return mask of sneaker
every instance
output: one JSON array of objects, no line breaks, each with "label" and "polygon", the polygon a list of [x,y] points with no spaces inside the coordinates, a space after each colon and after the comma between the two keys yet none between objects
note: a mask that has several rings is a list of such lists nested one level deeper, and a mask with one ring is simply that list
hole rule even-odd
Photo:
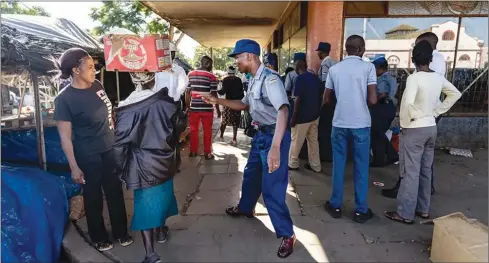
[{"label": "sneaker", "polygon": [[107,240],[105,241],[99,242],[94,245],[96,249],[100,252],[108,251],[109,250],[113,248],[113,243],[111,241]]},{"label": "sneaker", "polygon": [[355,212],[354,219],[355,222],[363,224],[364,223],[369,220],[373,218],[373,213],[371,209],[367,209],[369,210],[365,213],[363,213]]},{"label": "sneaker", "polygon": [[316,173],[320,173],[320,171],[315,171],[310,164],[306,164],[305,163],[304,168],[308,170]]},{"label": "sneaker", "polygon": [[169,234],[169,228],[166,226],[162,227],[160,232],[159,230],[156,234],[156,241],[161,244],[166,242],[168,240]]},{"label": "sneaker", "polygon": [[342,208],[336,208],[332,207],[329,201],[327,201],[323,207],[326,211],[327,212],[332,216],[330,217],[336,218],[340,218],[342,216],[341,209]]},{"label": "sneaker", "polygon": [[124,247],[126,247],[130,245],[134,242],[133,238],[129,235],[126,236],[126,237],[118,239],[119,244]]},{"label": "sneaker", "polygon": [[280,258],[286,258],[292,254],[294,249],[294,246],[296,239],[295,233],[292,237],[284,237],[280,245],[278,250],[277,255]]},{"label": "sneaker", "polygon": [[161,263],[161,260],[159,255],[155,253],[151,253],[149,256],[144,259],[142,263]]}]

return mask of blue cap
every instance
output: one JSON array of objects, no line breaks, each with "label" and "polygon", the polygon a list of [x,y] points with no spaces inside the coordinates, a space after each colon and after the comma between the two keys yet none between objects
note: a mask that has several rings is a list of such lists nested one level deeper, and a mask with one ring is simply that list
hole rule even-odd
[{"label": "blue cap", "polygon": [[293,58],[294,62],[299,61],[299,60],[306,61],[306,54],[304,53],[295,53]]},{"label": "blue cap", "polygon": [[320,42],[316,51],[330,52],[331,48],[331,44],[326,42]]},{"label": "blue cap", "polygon": [[274,53],[269,53],[264,56],[264,64],[269,64],[274,66],[277,65],[277,55]]},{"label": "blue cap", "polygon": [[237,41],[235,45],[234,51],[230,54],[227,56],[232,57],[234,57],[242,53],[249,53],[254,54],[258,56],[260,56],[261,51],[261,47],[260,46],[256,41],[249,39],[242,39],[238,41]]},{"label": "blue cap", "polygon": [[376,68],[377,67],[383,65],[387,65],[388,63],[386,59],[384,58],[386,57],[381,57],[379,58],[378,58],[372,62]]}]

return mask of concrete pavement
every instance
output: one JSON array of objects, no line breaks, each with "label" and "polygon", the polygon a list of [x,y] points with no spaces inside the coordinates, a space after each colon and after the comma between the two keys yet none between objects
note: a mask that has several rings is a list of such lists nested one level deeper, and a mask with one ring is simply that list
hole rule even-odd
[{"label": "concrete pavement", "polygon": [[[184,148],[182,154],[183,160],[181,172],[175,176],[175,191],[181,214],[169,219],[167,224],[170,228],[170,240],[164,244],[156,244],[156,249],[164,262],[274,262],[278,261],[299,262],[347,262],[360,261],[383,262],[429,262],[429,251],[433,226],[417,224],[409,226],[395,223],[384,218],[383,211],[395,208],[396,201],[380,196],[381,188],[373,185],[374,181],[384,183],[386,188],[394,184],[398,177],[397,164],[384,168],[371,168],[370,173],[370,189],[368,198],[370,206],[376,215],[374,219],[364,224],[356,224],[351,220],[354,204],[352,165],[348,165],[345,178],[344,215],[342,219],[333,219],[320,207],[331,195],[331,163],[323,163],[323,173],[312,173],[304,169],[290,172],[290,180],[286,202],[291,212],[298,241],[294,254],[285,260],[277,258],[276,253],[280,240],[276,239],[264,202],[261,197],[256,208],[258,215],[256,219],[232,218],[225,215],[225,208],[238,202],[240,194],[242,176],[251,140],[239,130],[238,147],[228,146],[231,139],[231,128],[227,128],[223,142],[216,137],[212,146],[217,159],[207,162],[202,157],[188,158],[188,147]],[[487,150],[474,152],[475,158],[454,157],[442,152],[436,153],[436,175],[437,193],[432,200],[431,216],[436,217],[460,211],[487,224]],[[134,232],[135,244],[123,249],[117,243],[113,249],[103,253],[108,262],[141,262],[145,255],[140,233]],[[75,223],[84,238],[88,241],[86,222],[84,217]],[[126,205],[130,224],[133,204],[131,192],[126,191]],[[217,122],[214,127],[216,133],[219,126]],[[110,228],[107,212],[106,224]]]}]

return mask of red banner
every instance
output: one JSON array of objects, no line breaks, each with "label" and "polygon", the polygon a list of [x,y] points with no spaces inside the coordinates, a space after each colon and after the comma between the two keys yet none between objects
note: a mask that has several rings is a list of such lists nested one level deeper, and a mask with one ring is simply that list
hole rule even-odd
[{"label": "red banner", "polygon": [[106,70],[110,71],[135,72],[144,72],[142,71],[156,72],[164,70],[171,67],[171,58],[169,46],[169,40],[168,35],[147,35],[141,38],[135,35],[110,35],[104,37],[104,53],[106,65]]}]

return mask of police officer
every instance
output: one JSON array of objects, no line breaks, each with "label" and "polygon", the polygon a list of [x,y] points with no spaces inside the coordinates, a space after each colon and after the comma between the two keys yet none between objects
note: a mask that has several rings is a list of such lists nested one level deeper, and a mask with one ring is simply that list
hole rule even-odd
[{"label": "police officer", "polygon": [[331,50],[331,46],[329,43],[325,42],[320,42],[316,51],[321,61],[320,68],[318,72],[318,76],[323,83],[324,84],[325,84],[330,67],[331,67],[337,63],[338,62],[329,56]]},{"label": "police officer", "polygon": [[386,133],[395,117],[396,113],[396,104],[397,102],[395,97],[397,90],[397,81],[388,71],[388,63],[384,56],[373,61],[373,63],[376,69],[377,81],[377,104],[370,107],[371,121],[371,147],[373,155],[372,161],[370,165],[372,167],[382,167],[395,162],[398,161],[398,155],[394,148],[387,138]]},{"label": "police officer", "polygon": [[255,125],[256,131],[251,144],[251,149],[247,164],[244,170],[241,199],[238,205],[226,209],[226,213],[232,216],[239,216],[254,217],[254,208],[261,193],[262,194],[277,236],[283,239],[276,255],[282,258],[288,257],[293,251],[294,244],[296,239],[293,230],[293,225],[288,208],[285,202],[288,179],[288,155],[291,142],[291,135],[287,128],[289,103],[280,76],[274,71],[265,67],[259,60],[260,52],[260,47],[257,42],[247,39],[242,39],[236,43],[233,53],[228,56],[235,58],[237,66],[240,72],[253,74],[249,84],[249,89],[243,100],[228,100],[211,96],[203,97],[206,102],[225,106],[237,110],[245,110],[249,109]]},{"label": "police officer", "polygon": [[277,72],[278,72],[278,58],[276,54],[277,53],[269,53],[264,56],[264,61],[263,63],[266,67],[271,69]]}]

